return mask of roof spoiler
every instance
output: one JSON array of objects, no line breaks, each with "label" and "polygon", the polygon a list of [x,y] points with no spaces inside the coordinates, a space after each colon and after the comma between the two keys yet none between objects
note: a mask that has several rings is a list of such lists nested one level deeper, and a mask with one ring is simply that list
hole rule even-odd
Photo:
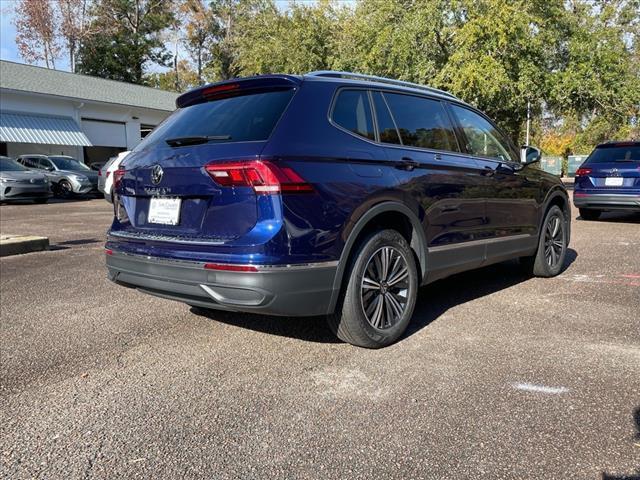
[{"label": "roof spoiler", "polygon": [[294,88],[299,86],[302,82],[301,78],[285,74],[281,75],[264,75],[252,77],[230,79],[225,81],[209,84],[193,89],[179,96],[176,100],[176,107],[180,108],[217,99],[247,94],[253,92]]}]

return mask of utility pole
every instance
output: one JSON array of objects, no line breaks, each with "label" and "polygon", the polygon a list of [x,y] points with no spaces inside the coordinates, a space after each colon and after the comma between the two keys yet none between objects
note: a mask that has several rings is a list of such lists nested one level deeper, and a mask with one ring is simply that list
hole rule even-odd
[{"label": "utility pole", "polygon": [[530,102],[528,99],[527,106],[527,113],[526,134],[526,145],[529,146],[530,144],[530,123],[531,121]]}]

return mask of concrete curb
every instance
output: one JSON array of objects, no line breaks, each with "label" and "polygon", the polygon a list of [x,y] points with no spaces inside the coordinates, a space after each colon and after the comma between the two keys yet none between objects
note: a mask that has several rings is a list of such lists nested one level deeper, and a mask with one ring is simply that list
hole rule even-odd
[{"label": "concrete curb", "polygon": [[7,235],[2,235],[0,238],[0,257],[22,254],[32,252],[46,250],[49,246],[49,240],[47,237],[31,236]]}]

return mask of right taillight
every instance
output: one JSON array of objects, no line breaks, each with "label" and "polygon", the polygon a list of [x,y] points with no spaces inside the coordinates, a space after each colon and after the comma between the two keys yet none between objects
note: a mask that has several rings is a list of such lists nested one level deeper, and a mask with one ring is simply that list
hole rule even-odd
[{"label": "right taillight", "polygon": [[592,171],[592,169],[590,168],[578,168],[575,174],[576,177],[589,175]]},{"label": "right taillight", "polygon": [[313,187],[289,167],[279,166],[272,162],[264,160],[248,160],[246,161],[222,162],[212,162],[204,166],[206,171],[217,184],[223,187],[252,187],[255,192],[261,194],[296,193],[313,192]]},{"label": "right taillight", "polygon": [[123,178],[126,172],[126,170],[122,169],[118,169],[114,171],[113,184],[113,190],[117,189]]}]

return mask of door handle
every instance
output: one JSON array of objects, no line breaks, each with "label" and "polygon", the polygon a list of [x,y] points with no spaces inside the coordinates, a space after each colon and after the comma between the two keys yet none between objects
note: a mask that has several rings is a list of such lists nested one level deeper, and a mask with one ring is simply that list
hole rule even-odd
[{"label": "door handle", "polygon": [[416,161],[409,157],[402,157],[401,161],[397,162],[395,166],[396,168],[401,170],[412,171],[416,168],[420,166],[420,163]]},{"label": "door handle", "polygon": [[484,176],[490,177],[494,175],[495,174],[495,170],[492,167],[488,166],[484,166],[484,168],[482,172],[480,173]]}]

